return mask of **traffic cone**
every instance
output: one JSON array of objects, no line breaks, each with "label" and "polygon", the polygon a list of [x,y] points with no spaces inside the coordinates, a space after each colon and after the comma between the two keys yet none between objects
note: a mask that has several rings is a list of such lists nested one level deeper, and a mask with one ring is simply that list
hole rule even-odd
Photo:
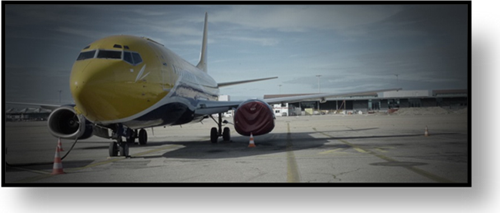
[{"label": "traffic cone", "polygon": [[252,133],[250,136],[250,139],[248,147],[256,147],[254,141]]},{"label": "traffic cone", "polygon": [[425,129],[424,136],[429,136],[428,129],[426,125]]},{"label": "traffic cone", "polygon": [[58,146],[60,151],[64,151],[62,147],[61,139],[59,137],[58,142]]},{"label": "traffic cone", "polygon": [[63,168],[62,165],[62,160],[60,156],[60,147],[59,144],[56,148],[55,156],[54,160],[53,169],[52,175],[60,174],[64,174]]}]

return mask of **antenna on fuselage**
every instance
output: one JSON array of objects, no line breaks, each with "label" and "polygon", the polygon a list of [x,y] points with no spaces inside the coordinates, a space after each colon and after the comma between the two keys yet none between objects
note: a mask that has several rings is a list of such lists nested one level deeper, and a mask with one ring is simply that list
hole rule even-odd
[{"label": "antenna on fuselage", "polygon": [[205,72],[207,72],[207,33],[207,11],[205,14],[204,28],[203,33],[202,47],[201,49],[200,60],[196,67],[200,69]]}]

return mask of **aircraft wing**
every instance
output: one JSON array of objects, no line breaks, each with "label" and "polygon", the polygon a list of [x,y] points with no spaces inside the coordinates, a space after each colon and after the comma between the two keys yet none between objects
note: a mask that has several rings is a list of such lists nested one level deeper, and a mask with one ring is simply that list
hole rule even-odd
[{"label": "aircraft wing", "polygon": [[227,112],[228,111],[239,106],[243,101],[200,101],[197,106],[196,111],[195,109],[195,114],[204,115]]},{"label": "aircraft wing", "polygon": [[402,89],[400,88],[396,88],[392,89],[375,90],[369,91],[356,92],[344,93],[332,93],[316,94],[308,95],[294,96],[288,97],[272,98],[262,100],[270,104],[280,103],[287,102],[291,103],[295,102],[306,101],[311,101],[324,100],[325,98],[338,97],[344,97],[361,95],[365,94],[381,92],[388,91],[397,91]]},{"label": "aircraft wing", "polygon": [[[326,98],[335,97],[343,97],[354,96],[373,93],[388,91],[401,90],[401,88],[397,88],[393,89],[388,89],[367,91],[344,93],[331,93],[317,94],[296,96],[288,97],[276,98],[264,99],[263,101],[269,104],[288,102],[313,101],[321,100]],[[205,115],[218,113],[222,113],[237,107],[244,101],[200,101],[197,106],[195,113]]]},{"label": "aircraft wing", "polygon": [[39,103],[32,103],[16,102],[6,102],[6,104],[21,105],[33,106],[37,106],[41,108],[52,110],[56,109],[64,105],[45,104]]},{"label": "aircraft wing", "polygon": [[279,77],[269,77],[267,78],[253,79],[249,80],[235,81],[230,82],[218,83],[218,87],[230,86],[232,85],[248,83],[253,82],[266,80],[275,79]]},{"label": "aircraft wing", "polygon": [[[228,111],[239,106],[243,101],[200,101],[197,105],[196,109],[195,110],[195,114],[202,115],[207,115],[211,114],[227,112]],[[218,87],[221,87],[234,85],[260,81],[275,79],[279,77],[266,77],[268,78],[263,78],[246,80],[234,81],[228,82],[218,83]]]}]

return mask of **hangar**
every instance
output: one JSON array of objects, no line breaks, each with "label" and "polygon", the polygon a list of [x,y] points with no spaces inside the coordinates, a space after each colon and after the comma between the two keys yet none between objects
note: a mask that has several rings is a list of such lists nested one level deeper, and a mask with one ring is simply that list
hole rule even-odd
[{"label": "hangar", "polygon": [[[276,116],[322,114],[347,113],[362,113],[387,112],[393,109],[415,107],[437,107],[462,108],[468,105],[468,89],[449,89],[447,90],[405,90],[376,93],[370,93],[356,96],[329,98],[323,103],[319,101],[307,101],[291,103],[274,104],[273,108]],[[275,94],[273,95],[264,95],[264,99],[305,95],[310,94]]]}]

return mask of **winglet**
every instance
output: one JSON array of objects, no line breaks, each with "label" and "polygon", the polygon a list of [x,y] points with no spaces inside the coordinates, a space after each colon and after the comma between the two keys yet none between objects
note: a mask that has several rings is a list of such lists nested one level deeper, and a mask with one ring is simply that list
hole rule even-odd
[{"label": "winglet", "polygon": [[204,28],[203,33],[202,47],[201,51],[200,60],[196,67],[200,69],[205,72],[207,72],[207,33],[207,11],[205,14]]}]

